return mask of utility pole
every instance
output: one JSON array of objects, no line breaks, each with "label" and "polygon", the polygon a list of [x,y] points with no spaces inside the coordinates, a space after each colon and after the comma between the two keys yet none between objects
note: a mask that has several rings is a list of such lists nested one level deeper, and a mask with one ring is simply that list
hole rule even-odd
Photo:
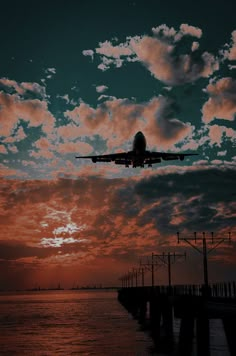
[{"label": "utility pole", "polygon": [[[155,284],[155,267],[160,265],[159,264],[156,260],[155,257],[156,256],[153,252],[151,256],[151,262],[148,258],[147,262],[142,262],[140,259],[140,266],[142,266],[146,269],[150,271],[151,271],[151,282],[152,288]],[[142,273],[144,273],[143,271]]]},{"label": "utility pole", "polygon": [[138,287],[139,275],[141,275],[141,285],[144,286],[144,276],[145,270],[148,268],[144,267],[143,268],[137,267],[139,268],[132,268],[132,270],[128,271],[129,272],[118,279],[122,282],[122,288],[126,288],[133,287],[134,285],[134,280],[135,282],[135,286]]},{"label": "utility pole", "polygon": [[144,285],[144,275],[145,269],[143,268],[138,269],[140,270],[142,278],[142,288]]},{"label": "utility pole", "polygon": [[151,276],[152,280],[152,285],[153,287],[155,283],[154,276],[154,254],[152,253],[151,268],[151,274],[152,278]]},{"label": "utility pole", "polygon": [[186,261],[186,252],[183,254],[169,253],[171,252],[165,253],[164,252],[161,254],[156,254],[152,256],[155,258],[157,258],[162,265],[167,265],[168,269],[168,283],[170,287],[171,285],[171,265],[176,262],[177,259],[183,257],[184,257]]},{"label": "utility pole", "polygon": [[[212,231],[210,237],[206,237],[206,236],[205,232],[202,232],[202,237],[197,237],[197,233],[195,231],[194,233],[194,237],[190,238],[180,237],[180,233],[178,232],[177,231],[177,236],[178,242],[183,241],[190,245],[193,248],[201,254],[203,255],[203,260],[204,280],[204,286],[206,291],[207,291],[209,286],[208,279],[208,260],[207,258],[210,253],[214,250],[221,244],[226,241],[231,242],[231,232],[228,232],[228,237],[221,237],[223,238],[214,237],[214,233]],[[202,249],[198,248],[196,245],[197,241],[201,241],[202,243]],[[208,249],[207,242],[210,241],[213,246],[213,247],[209,248]],[[195,241],[195,246],[194,244]]]},{"label": "utility pole", "polygon": [[135,284],[137,288],[138,285],[138,270],[135,268],[133,268],[133,274],[135,277]]},{"label": "utility pole", "polygon": [[130,280],[131,281],[130,286],[133,287],[133,276],[134,278],[133,272],[129,271],[128,273]]}]

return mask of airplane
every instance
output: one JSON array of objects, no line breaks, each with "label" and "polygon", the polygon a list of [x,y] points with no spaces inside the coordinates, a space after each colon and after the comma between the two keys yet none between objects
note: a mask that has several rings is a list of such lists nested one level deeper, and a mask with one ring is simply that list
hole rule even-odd
[{"label": "airplane", "polygon": [[146,150],[146,139],[143,133],[140,131],[134,136],[133,147],[132,151],[110,154],[91,156],[78,156],[74,158],[80,159],[82,158],[87,159],[91,159],[93,163],[100,162],[113,162],[118,165],[125,165],[125,167],[129,167],[131,164],[133,168],[139,167],[143,167],[142,168],[146,165],[151,168],[153,164],[162,162],[162,160],[166,161],[173,160],[179,160],[183,161],[186,156],[199,155],[196,153],[173,153],[157,152],[153,152]]}]

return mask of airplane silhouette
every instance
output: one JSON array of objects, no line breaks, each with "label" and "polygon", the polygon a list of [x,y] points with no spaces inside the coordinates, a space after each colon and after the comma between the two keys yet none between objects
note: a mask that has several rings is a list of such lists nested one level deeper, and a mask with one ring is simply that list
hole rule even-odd
[{"label": "airplane silhouette", "polygon": [[132,151],[110,154],[91,156],[80,156],[74,157],[79,159],[83,158],[87,159],[87,158],[91,159],[93,163],[100,162],[113,162],[116,164],[124,165],[128,168],[131,164],[133,168],[140,167],[144,167],[144,165],[148,165],[148,167],[152,167],[152,164],[157,163],[161,163],[162,160],[166,161],[173,160],[183,160],[187,156],[199,155],[195,153],[173,153],[157,152],[153,152],[146,150],[146,140],[144,134],[140,131],[134,136],[133,147]]}]

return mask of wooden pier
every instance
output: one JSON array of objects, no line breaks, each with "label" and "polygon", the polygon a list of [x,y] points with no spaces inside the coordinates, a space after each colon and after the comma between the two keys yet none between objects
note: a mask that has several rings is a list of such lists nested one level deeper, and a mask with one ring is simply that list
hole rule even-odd
[{"label": "wooden pier", "polygon": [[[210,285],[206,288],[200,285],[157,286],[147,287],[123,287],[118,292],[118,300],[136,320],[137,319],[143,329],[148,329],[157,349],[162,352],[169,353],[175,351],[175,355],[184,356],[191,356],[193,348],[193,339],[196,335],[197,355],[202,356],[210,356],[209,333],[209,319],[222,319],[224,329],[228,344],[229,351],[232,356],[236,356],[236,282],[230,283],[219,283]],[[180,328],[178,340],[174,342],[173,331],[173,318],[180,319]]]}]

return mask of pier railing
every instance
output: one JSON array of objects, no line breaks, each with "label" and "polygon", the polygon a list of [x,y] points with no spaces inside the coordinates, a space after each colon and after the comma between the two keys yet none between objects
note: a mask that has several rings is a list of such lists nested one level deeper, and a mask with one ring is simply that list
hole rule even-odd
[{"label": "pier railing", "polygon": [[130,289],[145,290],[150,293],[154,289],[156,294],[160,295],[158,294],[173,296],[189,295],[190,296],[204,296],[213,297],[232,298],[236,298],[236,284],[235,280],[230,282],[214,283],[209,285],[207,289],[204,285],[198,284],[179,285],[169,286],[157,286],[151,287],[153,286],[139,287],[133,287],[121,288],[124,289]]},{"label": "pier railing", "polygon": [[[205,355],[210,356],[210,346],[209,319],[221,319],[228,344],[229,353],[232,356],[236,355],[235,331],[236,311],[236,282],[226,282],[221,283],[208,284],[207,290],[205,285],[186,285],[164,286],[124,287],[118,290],[118,298],[120,302],[133,317],[137,319],[142,328],[149,330],[152,338],[156,347],[162,351],[169,352],[175,351],[177,356],[187,356],[192,355],[194,335],[196,335],[197,351],[197,355],[201,356]],[[173,333],[173,318],[180,320],[180,326],[178,340],[175,340]]]}]

